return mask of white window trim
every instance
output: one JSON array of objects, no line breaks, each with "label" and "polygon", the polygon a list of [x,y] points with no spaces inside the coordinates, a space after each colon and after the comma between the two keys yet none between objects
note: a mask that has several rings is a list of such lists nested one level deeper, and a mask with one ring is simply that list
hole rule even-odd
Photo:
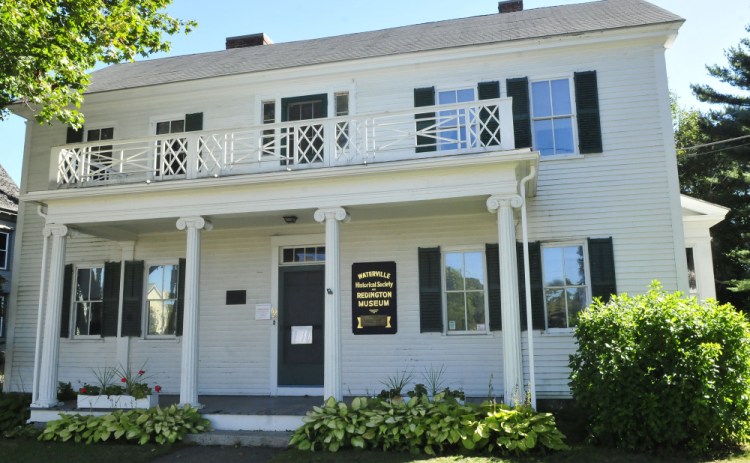
[{"label": "white window trim", "polygon": [[[74,265],[73,269],[73,273],[71,293],[71,300],[69,301],[70,309],[69,331],[70,339],[75,340],[94,341],[103,339],[103,334],[85,335],[76,335],[77,309],[76,291],[75,290],[78,284],[78,270],[100,268],[106,280],[106,275],[104,271],[105,267],[104,262],[95,262],[93,263],[83,263]],[[102,283],[102,305],[103,303],[104,280]],[[103,331],[103,323],[101,328]]]},{"label": "white window trim", "polygon": [[[481,246],[464,245],[462,246],[455,246],[441,247],[441,296],[443,327],[443,335],[448,336],[486,336],[491,334],[489,323],[489,311],[487,269],[486,252],[485,248]],[[452,331],[448,329],[447,298],[445,262],[445,255],[448,253],[454,253],[459,252],[463,253],[470,252],[478,252],[482,255],[484,278],[484,296],[485,330],[481,331],[474,331],[464,330],[460,331],[454,330]]]},{"label": "white window trim", "polygon": [[[179,338],[176,333],[177,326],[175,326],[175,334],[148,334],[149,312],[150,306],[148,296],[148,288],[149,268],[153,266],[162,266],[173,265],[178,267],[178,273],[179,271],[179,261],[164,261],[144,262],[143,289],[142,325],[142,339],[147,340],[173,340]],[[178,297],[174,299],[179,300],[179,272],[178,275]]]},{"label": "white window trim", "polygon": [[5,241],[6,245],[4,260],[0,265],[0,270],[8,270],[10,258],[11,238],[10,233],[6,232],[0,232],[0,235],[5,235],[6,237]]},{"label": "white window trim", "polygon": [[[540,160],[563,160],[583,158],[584,156],[580,153],[579,146],[577,115],[576,111],[577,107],[574,78],[574,74],[570,73],[539,77],[533,79],[529,78],[528,86],[529,98],[529,112],[531,128],[532,144],[532,149],[535,149],[534,145],[535,143],[534,135],[533,96],[532,83],[566,79],[568,79],[571,108],[571,121],[573,136],[573,153],[567,154],[560,154],[540,155]],[[554,119],[555,117],[545,118],[538,119]]]},{"label": "white window trim", "polygon": [[575,332],[575,327],[557,328],[551,328],[547,326],[548,320],[548,316],[546,298],[546,287],[544,283],[544,248],[558,248],[568,246],[582,246],[584,257],[584,269],[586,281],[586,296],[587,300],[584,308],[588,307],[592,302],[591,274],[589,264],[588,240],[585,239],[581,240],[547,241],[541,243],[541,258],[542,286],[544,305],[544,316],[545,328],[544,333],[549,334],[569,334]]}]

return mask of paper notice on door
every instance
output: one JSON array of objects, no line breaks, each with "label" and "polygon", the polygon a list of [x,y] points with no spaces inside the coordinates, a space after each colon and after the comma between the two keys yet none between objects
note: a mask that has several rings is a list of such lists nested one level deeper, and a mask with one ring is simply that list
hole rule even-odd
[{"label": "paper notice on door", "polygon": [[313,340],[313,326],[291,326],[291,344],[312,344]]}]

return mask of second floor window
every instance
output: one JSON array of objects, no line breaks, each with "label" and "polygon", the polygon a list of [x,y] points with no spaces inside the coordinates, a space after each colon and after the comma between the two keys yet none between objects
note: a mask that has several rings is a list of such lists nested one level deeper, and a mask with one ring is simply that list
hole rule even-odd
[{"label": "second floor window", "polygon": [[75,292],[74,331],[75,336],[101,335],[102,331],[102,326],[104,271],[103,267],[91,267],[89,268],[78,268],[76,274]]},{"label": "second floor window", "polygon": [[[475,122],[475,117],[472,117],[471,109],[451,109],[451,110],[438,111],[436,123],[436,143],[439,151],[446,150],[465,149],[476,145],[476,133],[471,127]],[[445,105],[470,102],[475,101],[475,92],[474,88],[463,88],[465,89],[443,90],[437,92],[438,101],[438,105]]]},{"label": "second floor window", "polygon": [[178,278],[179,266],[170,264],[168,265],[152,265],[148,267],[148,276],[146,289],[147,317],[147,335],[151,336],[168,335],[175,335],[177,323]]},{"label": "second floor window", "polygon": [[[157,141],[157,154],[155,160],[156,165],[155,167],[158,175],[181,175],[186,173],[187,161],[187,139],[183,137],[176,137]],[[180,133],[185,132],[185,119],[156,122],[156,135],[162,135]]]},{"label": "second floor window", "polygon": [[571,100],[570,79],[557,79],[532,82],[531,86],[533,141],[534,149],[539,150],[542,156],[561,155],[575,154],[575,147],[573,127],[573,112]]},{"label": "second floor window", "polygon": [[[90,148],[89,171],[92,180],[107,180],[113,166],[112,151],[112,145],[98,145]],[[86,132],[86,141],[88,142],[112,140],[114,137],[114,128],[111,127],[107,128],[88,129]]]},{"label": "second floor window", "polygon": [[9,233],[4,232],[0,232],[0,269],[4,270],[8,269],[9,263],[9,257],[10,237]]}]

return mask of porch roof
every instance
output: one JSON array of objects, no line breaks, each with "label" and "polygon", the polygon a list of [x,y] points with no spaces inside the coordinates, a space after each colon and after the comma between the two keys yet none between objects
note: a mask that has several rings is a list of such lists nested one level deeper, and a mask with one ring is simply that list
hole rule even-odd
[{"label": "porch roof", "polygon": [[642,0],[605,0],[595,2],[531,9],[512,13],[494,14],[442,21],[308,40],[233,49],[114,65],[94,72],[87,94],[207,78],[370,58],[471,46],[603,31],[643,26],[684,22],[683,18]]}]

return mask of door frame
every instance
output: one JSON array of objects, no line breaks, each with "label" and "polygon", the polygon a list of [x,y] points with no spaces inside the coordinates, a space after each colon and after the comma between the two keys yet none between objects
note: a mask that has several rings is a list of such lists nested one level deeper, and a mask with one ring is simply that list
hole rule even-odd
[{"label": "door frame", "polygon": [[271,292],[270,297],[272,309],[272,316],[269,357],[270,363],[270,376],[269,380],[271,396],[302,396],[306,395],[317,396],[323,396],[323,387],[278,387],[278,342],[279,332],[278,319],[279,297],[279,281],[280,253],[282,248],[293,246],[325,246],[325,233],[321,234],[275,236],[271,236]]}]

